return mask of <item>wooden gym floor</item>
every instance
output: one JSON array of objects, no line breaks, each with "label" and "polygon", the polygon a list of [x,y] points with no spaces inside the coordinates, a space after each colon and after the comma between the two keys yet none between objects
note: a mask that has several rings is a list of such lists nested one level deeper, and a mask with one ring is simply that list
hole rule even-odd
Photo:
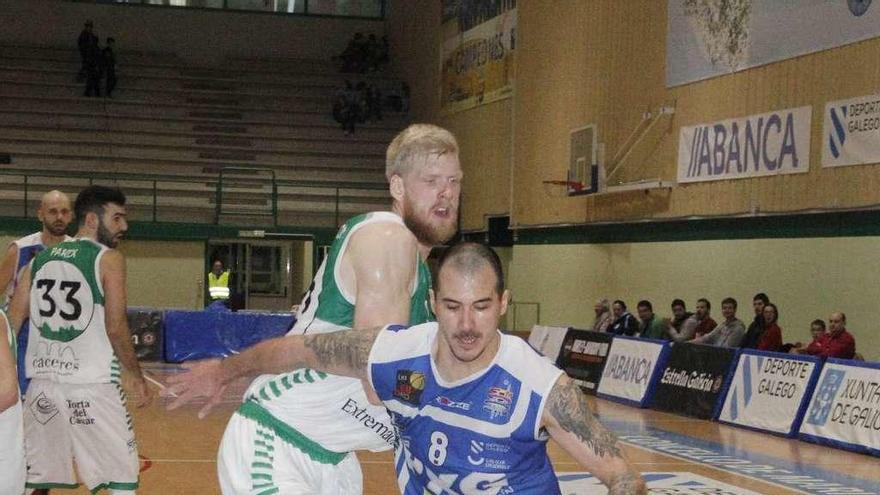
[{"label": "wooden gym floor", "polygon": [[[855,494],[880,493],[880,458],[857,454],[711,422],[630,407],[591,397],[591,403],[602,421],[618,433],[629,458],[654,487],[653,493],[774,494],[811,493]],[[165,399],[159,399],[146,408],[132,411],[142,460],[141,487],[137,492],[144,495],[219,494],[215,468],[215,453],[227,420],[237,406],[246,382],[231,387],[226,400],[205,420],[196,419],[197,404],[175,411],[165,411]],[[359,453],[365,480],[365,495],[382,495],[398,493],[392,465],[392,453]],[[551,441],[549,449],[553,463],[562,481],[565,494],[605,494],[579,466]],[[171,370],[169,365],[146,365],[151,377],[163,383]],[[89,493],[83,488],[76,490],[56,490],[52,493]]]}]

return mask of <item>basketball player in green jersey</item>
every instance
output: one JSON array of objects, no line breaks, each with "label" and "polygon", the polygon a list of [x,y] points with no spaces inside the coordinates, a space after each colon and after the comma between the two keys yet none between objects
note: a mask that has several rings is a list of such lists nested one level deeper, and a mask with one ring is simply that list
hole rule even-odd
[{"label": "basketball player in green jersey", "polygon": [[25,463],[22,412],[22,406],[20,398],[16,367],[16,340],[15,335],[5,313],[0,309],[0,445],[4,445],[0,451],[0,493],[14,495],[20,495],[24,492],[25,484],[26,467]]},{"label": "basketball player in green jersey", "polygon": [[[392,200],[391,212],[373,212],[350,219],[341,228],[299,309],[296,322],[289,335],[315,334],[394,323],[415,324],[433,320],[427,297],[431,276],[425,261],[432,247],[451,239],[457,228],[461,173],[458,157],[458,145],[452,133],[433,125],[415,124],[402,131],[390,144],[386,158],[386,175]],[[231,419],[224,434],[218,458],[218,473],[224,494],[257,493],[314,494],[362,494],[362,474],[353,450],[381,451],[392,448],[397,440],[386,409],[370,404],[360,380],[323,374],[308,369],[280,375],[268,374],[255,378],[245,395],[245,402]],[[215,403],[208,403],[201,412],[206,413]]]},{"label": "basketball player in green jersey", "polygon": [[150,402],[154,394],[145,382],[131,343],[126,314],[125,269],[123,256],[114,249],[127,228],[125,197],[119,190],[100,186],[90,186],[78,194],[74,207],[79,229],[75,239],[63,242],[38,254],[22,275],[13,297],[10,312],[14,328],[18,328],[25,315],[29,315],[30,329],[25,372],[32,382],[25,396],[24,426],[28,467],[27,488],[40,489],[77,486],[74,464],[81,480],[93,493],[101,489],[133,494],[138,485],[137,447],[120,382],[122,366],[131,373],[139,408]]}]

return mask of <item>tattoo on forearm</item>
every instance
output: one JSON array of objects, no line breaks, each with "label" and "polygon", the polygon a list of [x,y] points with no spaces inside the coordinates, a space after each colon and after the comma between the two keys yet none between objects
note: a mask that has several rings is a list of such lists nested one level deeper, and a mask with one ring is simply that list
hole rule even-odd
[{"label": "tattoo on forearm", "polygon": [[645,489],[643,481],[637,474],[631,473],[627,473],[613,479],[609,484],[609,488],[608,495],[629,495],[645,493]]},{"label": "tattoo on forearm", "polygon": [[558,385],[552,389],[547,406],[549,411],[563,429],[575,435],[599,457],[609,456],[621,457],[621,452],[615,435],[601,424],[590,410],[584,394],[574,383],[569,381],[563,385]]},{"label": "tattoo on forearm", "polygon": [[333,333],[307,336],[305,340],[305,347],[311,349],[316,355],[321,366],[326,366],[329,371],[336,370],[343,370],[353,372],[359,375],[366,370],[370,351],[378,331],[342,331]]}]

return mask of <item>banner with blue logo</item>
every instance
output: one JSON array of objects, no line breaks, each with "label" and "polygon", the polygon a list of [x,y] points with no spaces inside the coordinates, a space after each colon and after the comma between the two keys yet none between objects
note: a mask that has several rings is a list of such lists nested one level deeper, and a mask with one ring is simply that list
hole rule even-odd
[{"label": "banner with blue logo", "polygon": [[796,435],[821,367],[821,360],[815,357],[775,353],[745,349],[740,355],[737,366],[718,417],[718,421],[791,436]]},{"label": "banner with blue logo", "polygon": [[800,429],[800,439],[875,455],[880,455],[880,363],[866,363],[831,358],[825,364]]},{"label": "banner with blue logo", "polygon": [[736,179],[808,172],[810,163],[810,131],[812,107],[806,106],[691,126],[683,126],[680,131],[677,179],[679,183],[685,183]]},{"label": "banner with blue logo", "polygon": [[880,94],[842,100],[826,103],[824,116],[822,157],[822,167],[829,167],[880,163]]},{"label": "banner with blue logo", "polygon": [[598,389],[598,395],[601,397],[646,408],[650,401],[654,386],[659,378],[659,373],[664,365],[671,347],[664,341],[617,336],[613,340]]},{"label": "banner with blue logo", "polygon": [[675,86],[739,71],[880,36],[880,6],[877,1],[867,0],[724,0],[667,0],[667,51],[666,66],[667,86]]}]

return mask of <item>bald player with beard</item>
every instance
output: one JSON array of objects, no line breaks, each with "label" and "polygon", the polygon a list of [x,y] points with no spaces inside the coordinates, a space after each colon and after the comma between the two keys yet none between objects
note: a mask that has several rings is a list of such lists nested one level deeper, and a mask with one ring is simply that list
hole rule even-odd
[{"label": "bald player with beard", "polygon": [[[433,247],[450,239],[456,233],[462,172],[460,167],[457,141],[449,131],[429,124],[415,124],[402,131],[388,147],[385,168],[392,202],[391,211],[379,211],[357,216],[343,224],[300,306],[295,325],[287,335],[309,335],[395,323],[416,325],[435,319],[428,302],[431,274],[425,261]],[[363,480],[354,450],[384,451],[392,448],[398,440],[386,409],[371,405],[360,380],[301,369],[279,375],[267,368],[248,388],[241,407],[230,420],[222,440],[218,457],[218,476],[224,494],[261,493],[349,495],[363,492]],[[207,412],[216,402],[210,402],[199,415]],[[250,352],[240,354],[247,361]]]},{"label": "bald player with beard", "polygon": [[[42,225],[42,230],[16,240],[10,244],[0,264],[0,288],[4,288],[6,297],[4,306],[8,306],[22,271],[36,254],[63,241],[72,239],[64,234],[72,220],[72,211],[70,199],[65,193],[53,189],[42,196],[40,205],[37,211],[37,216]],[[28,337],[28,325],[24,323],[19,333],[17,354],[18,358],[18,380],[22,395],[26,390],[28,381],[24,375],[24,359]]]}]

